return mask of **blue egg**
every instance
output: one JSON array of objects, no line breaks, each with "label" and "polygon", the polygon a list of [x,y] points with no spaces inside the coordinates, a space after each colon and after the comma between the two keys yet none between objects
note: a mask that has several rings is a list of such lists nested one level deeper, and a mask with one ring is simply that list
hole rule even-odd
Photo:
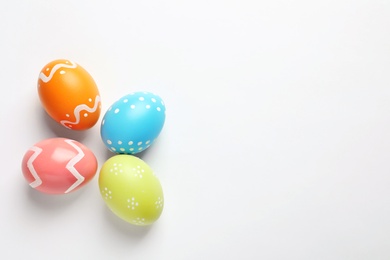
[{"label": "blue egg", "polygon": [[106,112],[102,120],[100,132],[102,140],[109,150],[115,153],[126,154],[135,154],[143,151],[153,144],[163,128],[165,120],[165,106],[163,100],[158,96],[149,92],[135,92],[124,96],[115,102]]}]

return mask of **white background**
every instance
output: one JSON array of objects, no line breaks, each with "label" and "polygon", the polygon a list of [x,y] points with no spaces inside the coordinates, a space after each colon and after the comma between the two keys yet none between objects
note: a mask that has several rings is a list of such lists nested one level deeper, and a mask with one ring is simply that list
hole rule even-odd
[{"label": "white background", "polygon": [[[390,259],[390,2],[386,0],[368,0],[292,1],[234,0],[58,1],[36,1],[17,0],[2,2],[0,10],[1,141],[0,222],[1,259],[288,259]],[[160,219],[149,228],[134,227],[113,215],[101,199],[97,182],[98,175],[80,191],[62,196],[49,196],[33,190],[23,178],[20,165],[24,153],[37,141],[56,136],[72,138],[85,144],[96,154],[100,166],[113,154],[106,149],[100,138],[100,122],[89,131],[75,132],[64,129],[46,115],[39,101],[36,85],[41,67],[59,57],[80,63],[94,77],[102,97],[102,115],[111,104],[122,96],[134,91],[151,91],[161,96],[167,107],[166,123],[156,143],[141,155],[158,176],[164,189],[165,207]]]}]

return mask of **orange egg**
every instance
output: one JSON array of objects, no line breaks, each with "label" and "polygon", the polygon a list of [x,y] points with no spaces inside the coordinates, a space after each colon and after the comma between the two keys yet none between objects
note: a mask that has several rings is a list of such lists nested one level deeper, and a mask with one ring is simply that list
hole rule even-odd
[{"label": "orange egg", "polygon": [[58,123],[67,128],[75,130],[85,130],[90,128],[95,125],[99,118],[101,109],[101,100],[98,88],[92,76],[82,67],[76,63],[68,60],[60,60],[51,61],[40,71],[38,82],[38,91],[41,102],[47,113]]}]

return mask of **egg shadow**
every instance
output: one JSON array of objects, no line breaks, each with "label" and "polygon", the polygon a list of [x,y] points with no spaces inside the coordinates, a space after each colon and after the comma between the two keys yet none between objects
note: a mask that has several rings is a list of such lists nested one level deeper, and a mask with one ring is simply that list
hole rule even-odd
[{"label": "egg shadow", "polygon": [[112,157],[116,155],[131,155],[137,157],[141,159],[143,159],[152,147],[151,145],[149,148],[141,152],[135,154],[119,153],[115,153],[110,150],[107,147],[105,150],[105,159],[107,160]]},{"label": "egg shadow", "polygon": [[116,155],[118,155],[107,148],[105,147],[102,149],[105,149],[105,160],[107,160],[112,157]]},{"label": "egg shadow", "polygon": [[87,135],[88,130],[74,130],[68,129],[61,125],[49,116],[46,111],[42,109],[41,112],[41,118],[44,123],[47,127],[55,136],[60,137],[67,138],[81,142],[82,142]]},{"label": "egg shadow", "polygon": [[103,211],[104,216],[108,223],[110,223],[113,228],[118,232],[124,236],[129,238],[130,239],[139,240],[143,238],[149,233],[153,226],[154,225],[143,226],[139,226],[131,224],[122,219],[113,213],[107,206],[103,205]]},{"label": "egg shadow", "polygon": [[43,210],[54,211],[61,210],[75,202],[79,197],[83,191],[80,189],[67,194],[46,194],[34,189],[29,186],[26,186],[26,195],[31,205],[31,203]]}]

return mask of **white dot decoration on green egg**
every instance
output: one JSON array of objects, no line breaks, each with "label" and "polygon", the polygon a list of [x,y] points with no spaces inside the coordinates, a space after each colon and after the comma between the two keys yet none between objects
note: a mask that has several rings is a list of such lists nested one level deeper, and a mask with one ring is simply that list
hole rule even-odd
[{"label": "white dot decoration on green egg", "polygon": [[106,112],[102,120],[100,133],[102,140],[108,149],[115,153],[122,154],[135,154],[143,151],[150,147],[159,135],[164,125],[165,119],[165,105],[162,99],[158,96],[149,92],[135,92],[124,96],[112,104]]},{"label": "white dot decoration on green egg", "polygon": [[99,186],[102,198],[113,213],[122,219],[134,225],[144,226],[153,224],[161,215],[164,205],[164,199],[162,187],[159,180],[148,165],[142,160],[136,156],[124,154],[120,154],[112,157],[105,162],[102,167],[99,176]]}]

